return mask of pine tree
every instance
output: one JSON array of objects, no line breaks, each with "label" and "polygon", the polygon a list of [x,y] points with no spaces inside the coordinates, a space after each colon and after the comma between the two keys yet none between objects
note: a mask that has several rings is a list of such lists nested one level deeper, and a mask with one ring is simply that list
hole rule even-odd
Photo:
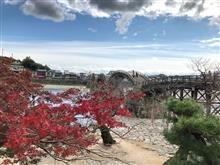
[{"label": "pine tree", "polygon": [[219,117],[215,116],[207,116],[204,114],[204,110],[203,106],[198,103],[194,100],[188,99],[181,101],[173,98],[168,100],[166,104],[168,112],[167,119],[171,123],[171,127],[164,131],[165,138],[172,144],[179,146],[178,150],[173,157],[168,160],[165,164],[172,165],[189,165],[193,164],[206,165],[215,165],[220,164],[220,121]]}]

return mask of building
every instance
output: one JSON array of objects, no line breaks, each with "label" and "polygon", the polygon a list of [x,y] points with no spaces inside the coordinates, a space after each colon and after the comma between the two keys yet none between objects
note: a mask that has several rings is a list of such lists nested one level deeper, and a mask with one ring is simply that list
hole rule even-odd
[{"label": "building", "polygon": [[51,70],[47,71],[47,78],[50,78],[48,79],[53,78],[55,70]]},{"label": "building", "polygon": [[63,75],[62,71],[59,70],[55,70],[52,78],[58,79],[62,79]]},{"label": "building", "polygon": [[35,78],[41,79],[45,79],[47,76],[47,70],[43,69],[38,69],[36,72],[35,76],[37,77]]},{"label": "building", "polygon": [[47,77],[46,75],[47,79],[62,79],[63,77],[63,73],[59,70],[51,70],[47,71]]},{"label": "building", "polygon": [[80,78],[80,76],[75,73],[67,71],[64,71],[63,78],[69,80],[79,80]]},{"label": "building", "polygon": [[16,60],[11,64],[10,68],[11,70],[17,73],[19,73],[23,71],[24,71],[24,67],[22,65],[20,61]]}]

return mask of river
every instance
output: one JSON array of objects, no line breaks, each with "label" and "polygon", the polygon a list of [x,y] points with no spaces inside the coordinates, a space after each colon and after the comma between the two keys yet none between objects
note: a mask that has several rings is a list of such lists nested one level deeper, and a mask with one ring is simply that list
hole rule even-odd
[{"label": "river", "polygon": [[76,88],[82,90],[87,90],[89,89],[85,87],[87,86],[79,85],[57,85],[43,84],[44,91],[45,90],[52,92],[56,92],[55,93],[64,91],[71,88]]}]

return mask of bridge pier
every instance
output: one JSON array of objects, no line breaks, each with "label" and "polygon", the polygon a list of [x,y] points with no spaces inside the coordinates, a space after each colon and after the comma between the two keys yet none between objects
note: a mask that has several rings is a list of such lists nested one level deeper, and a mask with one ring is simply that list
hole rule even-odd
[{"label": "bridge pier", "polygon": [[191,91],[191,98],[197,101],[198,91],[198,89],[194,88],[192,88]]},{"label": "bridge pier", "polygon": [[172,95],[174,97],[176,97],[177,92],[175,91],[177,90],[173,90]]},{"label": "bridge pier", "polygon": [[205,90],[206,102],[206,113],[208,116],[211,112],[212,97],[212,90],[209,88]]},{"label": "bridge pier", "polygon": [[179,99],[182,101],[184,98],[183,93],[184,95],[184,89],[181,88],[180,90],[180,94]]}]

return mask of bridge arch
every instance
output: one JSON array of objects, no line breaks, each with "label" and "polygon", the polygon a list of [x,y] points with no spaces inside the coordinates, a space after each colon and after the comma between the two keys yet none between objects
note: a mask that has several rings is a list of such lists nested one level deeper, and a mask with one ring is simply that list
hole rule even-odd
[{"label": "bridge arch", "polygon": [[148,82],[148,77],[143,74],[143,73],[136,71],[132,71],[128,73],[130,73],[130,76],[131,74],[134,80],[135,80],[136,86],[140,86],[143,85],[147,80]]},{"label": "bridge arch", "polygon": [[115,83],[118,81],[116,80],[120,80],[121,81],[126,79],[128,81],[133,85],[135,85],[135,80],[132,75],[128,72],[120,70],[116,70],[118,71],[113,71],[110,75],[109,79],[108,77],[108,82],[111,83]]}]

